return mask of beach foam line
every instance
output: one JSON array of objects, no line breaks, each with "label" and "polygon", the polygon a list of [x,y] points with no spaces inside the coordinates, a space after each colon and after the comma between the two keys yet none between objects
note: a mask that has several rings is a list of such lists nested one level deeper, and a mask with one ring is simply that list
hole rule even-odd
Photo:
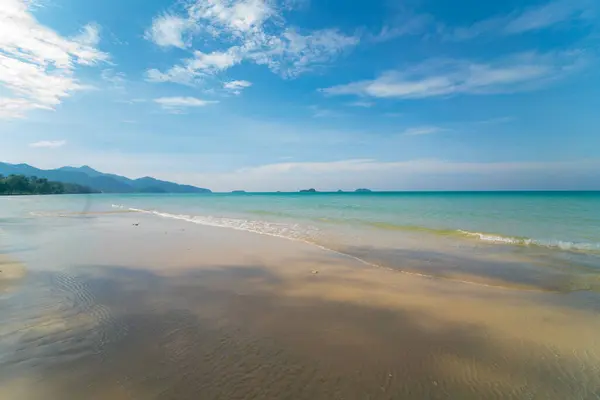
[{"label": "beach foam line", "polygon": [[[221,217],[166,213],[155,210],[149,210],[134,208],[126,208],[130,211],[155,215],[166,218],[175,219],[208,226],[227,228],[278,237],[289,239],[298,240],[314,244],[310,239],[319,233],[317,228],[309,226],[302,226],[299,224],[289,224],[273,222],[250,220]],[[115,205],[118,209],[122,206]]]},{"label": "beach foam line", "polygon": [[557,249],[565,251],[598,252],[600,252],[600,243],[595,243],[575,242],[555,240],[542,240],[523,237],[516,237],[485,233],[460,230],[456,230],[461,234],[468,237],[476,238],[482,241],[500,244],[543,247],[553,249]]},{"label": "beach foam line", "polygon": [[[540,247],[557,250],[579,252],[600,253],[600,243],[575,242],[560,240],[546,240],[504,235],[493,233],[476,232],[459,229],[454,229],[432,228],[424,226],[410,225],[402,225],[385,222],[369,221],[358,219],[347,219],[326,217],[313,219],[317,222],[321,222],[340,225],[347,224],[351,225],[357,224],[383,230],[422,233],[440,236],[446,236],[463,237],[480,240],[490,244],[526,246]],[[291,214],[275,213],[264,211],[252,211],[253,214],[278,216],[287,217],[295,217]]]},{"label": "beach foam line", "polygon": [[[301,242],[358,262],[364,265],[371,267],[428,279],[445,280],[465,284],[507,290],[515,290],[515,287],[503,285],[489,284],[477,281],[472,281],[452,278],[404,270],[383,265],[372,262],[351,254],[322,245],[311,239],[298,236],[291,236],[270,231],[258,230],[251,224],[247,224],[247,220],[238,220],[230,218],[216,217],[196,216],[181,214],[173,214],[152,210],[148,210],[128,207],[121,205],[113,204],[113,208],[126,209],[135,212],[157,216],[170,219],[180,220],[206,226],[225,228],[237,230]],[[519,291],[544,292],[548,290],[533,288],[518,288]],[[224,221],[236,223],[219,224]],[[272,225],[286,225],[284,224],[265,223]]]}]

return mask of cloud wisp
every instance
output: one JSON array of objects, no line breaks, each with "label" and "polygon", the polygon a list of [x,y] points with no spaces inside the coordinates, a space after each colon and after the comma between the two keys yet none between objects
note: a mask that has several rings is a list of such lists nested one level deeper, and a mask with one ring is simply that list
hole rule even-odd
[{"label": "cloud wisp", "polygon": [[29,144],[30,147],[37,148],[41,148],[54,149],[62,147],[68,143],[64,140],[45,140],[41,141],[35,142]]},{"label": "cloud wisp", "polygon": [[228,81],[223,84],[223,88],[230,93],[236,95],[240,95],[243,90],[252,86],[252,83],[248,81],[242,80],[235,80],[231,81]]},{"label": "cloud wisp", "polygon": [[567,23],[591,21],[595,13],[595,6],[592,0],[555,0],[544,4],[531,7],[505,15],[497,16],[479,21],[467,27],[449,28],[442,29],[444,39],[454,41],[460,41],[472,39],[485,35],[504,36],[520,34],[558,27]]},{"label": "cloud wisp", "polygon": [[409,128],[402,132],[401,134],[405,136],[415,136],[428,135],[438,133],[444,131],[445,129],[439,127],[433,126],[418,126],[420,127],[415,127]]},{"label": "cloud wisp", "polygon": [[163,109],[171,113],[180,114],[184,112],[184,110],[191,108],[204,107],[213,104],[217,104],[218,101],[211,100],[206,100],[200,99],[193,97],[162,97],[154,99],[155,103],[160,105]]},{"label": "cloud wisp", "polygon": [[366,80],[320,89],[322,93],[332,96],[349,95],[378,98],[415,99],[463,94],[488,94],[513,93],[535,89],[575,71],[586,62],[585,53],[577,51],[576,52],[543,54],[535,53],[521,53],[486,63],[462,60],[433,60],[402,70],[386,72],[374,80]]}]

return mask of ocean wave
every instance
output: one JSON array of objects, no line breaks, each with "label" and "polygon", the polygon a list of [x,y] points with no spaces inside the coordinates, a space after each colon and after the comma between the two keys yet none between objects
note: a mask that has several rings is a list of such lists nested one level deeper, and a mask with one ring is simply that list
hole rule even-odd
[{"label": "ocean wave", "polygon": [[35,211],[31,211],[30,213],[29,211],[29,215],[33,217],[60,217],[65,215],[65,213],[61,212],[51,212]]},{"label": "ocean wave", "polygon": [[119,205],[113,205],[114,208],[125,209],[135,212],[156,215],[161,217],[180,220],[208,226],[227,228],[261,234],[291,239],[299,240],[312,243],[312,238],[318,236],[319,232],[318,228],[311,226],[306,226],[298,224],[290,224],[257,220],[252,220],[223,217],[167,213],[155,210],[149,210],[134,208],[129,208]]},{"label": "ocean wave", "polygon": [[593,243],[577,242],[554,240],[543,240],[524,237],[502,236],[504,235],[468,231],[462,230],[457,230],[458,233],[468,237],[476,238],[482,241],[493,243],[514,245],[543,247],[553,249],[558,249],[566,251],[579,251],[600,252],[600,243]]},{"label": "ocean wave", "polygon": [[541,247],[558,250],[566,251],[589,252],[595,253],[600,252],[600,243],[577,242],[560,240],[547,240],[524,237],[511,236],[494,233],[489,233],[477,232],[459,229],[443,229],[412,225],[401,225],[383,222],[361,221],[364,224],[378,229],[431,234],[439,236],[446,236],[465,237],[480,240],[492,244]]}]

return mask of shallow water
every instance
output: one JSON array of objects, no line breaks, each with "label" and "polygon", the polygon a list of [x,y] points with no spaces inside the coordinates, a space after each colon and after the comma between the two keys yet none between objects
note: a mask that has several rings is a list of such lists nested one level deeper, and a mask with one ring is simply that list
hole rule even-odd
[{"label": "shallow water", "polygon": [[88,217],[106,212],[127,211],[150,214],[160,218],[181,220],[197,224],[241,230],[306,242],[356,257],[371,265],[425,275],[493,285],[497,284],[555,291],[600,290],[600,192],[486,192],[480,193],[351,193],[309,194],[287,193],[253,194],[169,195],[102,195],[29,197],[1,199],[0,217],[6,222],[6,226],[18,229],[26,219],[35,230],[43,227],[44,219],[59,216],[66,218]]},{"label": "shallow water", "polygon": [[[289,398],[293,399],[496,398],[594,399],[600,397],[600,300],[597,293],[579,288],[564,290],[556,285],[581,279],[580,286],[594,281],[583,279],[591,268],[573,274],[574,265],[552,269],[542,259],[548,250],[553,261],[553,249],[494,246],[451,238],[366,228],[326,233],[317,244],[336,249],[339,253],[323,250],[304,238],[288,240],[231,229],[217,228],[154,214],[127,212],[93,201],[86,214],[72,213],[80,199],[70,197],[55,203],[41,208],[41,198],[19,203],[20,212],[6,218],[0,242],[4,254],[25,264],[28,274],[0,290],[0,399],[102,399]],[[537,265],[532,253],[542,258]]]}]

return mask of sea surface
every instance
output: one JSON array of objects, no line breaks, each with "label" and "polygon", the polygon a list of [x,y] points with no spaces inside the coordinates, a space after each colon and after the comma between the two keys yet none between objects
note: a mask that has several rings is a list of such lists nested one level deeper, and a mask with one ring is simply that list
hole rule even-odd
[{"label": "sea surface", "polygon": [[385,192],[381,193],[253,193],[184,195],[174,194],[67,195],[59,196],[16,197],[0,199],[0,224],[4,230],[24,219],[42,224],[45,217],[59,216],[73,217],[87,213],[127,211],[154,215],[158,218],[180,219],[192,223],[246,231],[306,242],[357,258],[366,263],[405,272],[490,284],[522,285],[551,290],[600,290],[600,192]]}]

